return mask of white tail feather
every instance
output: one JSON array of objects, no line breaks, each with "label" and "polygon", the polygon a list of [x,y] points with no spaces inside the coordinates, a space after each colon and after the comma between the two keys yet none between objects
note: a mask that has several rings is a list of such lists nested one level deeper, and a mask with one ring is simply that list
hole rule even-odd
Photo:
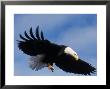
[{"label": "white tail feather", "polygon": [[29,60],[29,67],[34,70],[37,70],[38,72],[38,70],[43,68],[48,66],[47,65],[47,64],[42,62],[42,60],[43,60],[45,56],[43,55],[38,55],[36,56],[32,56]]}]

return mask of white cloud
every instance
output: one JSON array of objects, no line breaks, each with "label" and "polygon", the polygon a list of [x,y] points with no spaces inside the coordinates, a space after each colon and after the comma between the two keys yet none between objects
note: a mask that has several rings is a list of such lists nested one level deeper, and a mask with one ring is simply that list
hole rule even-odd
[{"label": "white cloud", "polygon": [[82,28],[76,28],[75,30],[73,26],[72,28],[71,28],[67,30],[64,30],[66,31],[62,33],[59,38],[61,39],[57,39],[57,43],[62,44],[63,44],[67,45],[73,48],[76,48],[74,47],[82,49],[93,43],[96,43],[97,39],[97,32],[96,28],[92,27]]},{"label": "white cloud", "polygon": [[[45,15],[47,14],[39,14],[35,15],[37,14],[33,15],[34,14],[30,15],[26,14],[28,15],[23,14],[25,15],[20,14],[22,15],[18,15],[18,18],[17,15],[15,15],[17,20],[16,23],[18,23],[16,28],[16,32],[18,30],[19,33],[20,31],[19,30],[23,31],[21,30],[25,29],[24,30],[31,28],[29,27],[33,27],[33,28],[37,26],[38,24],[42,30],[52,30],[58,26],[60,25],[61,27],[61,24],[65,23],[67,20],[71,18],[69,15],[61,15],[60,17],[60,14],[56,14],[55,16],[55,14],[51,15],[52,14],[48,15],[50,14]],[[77,15],[74,15],[74,19],[76,16]],[[73,19],[73,16],[72,17]]]}]

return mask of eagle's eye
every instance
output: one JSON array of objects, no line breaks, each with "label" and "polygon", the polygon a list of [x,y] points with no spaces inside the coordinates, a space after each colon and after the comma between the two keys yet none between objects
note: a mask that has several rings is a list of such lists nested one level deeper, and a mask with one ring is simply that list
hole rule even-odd
[{"label": "eagle's eye", "polygon": [[78,56],[76,55],[78,54],[74,53],[75,56]]}]

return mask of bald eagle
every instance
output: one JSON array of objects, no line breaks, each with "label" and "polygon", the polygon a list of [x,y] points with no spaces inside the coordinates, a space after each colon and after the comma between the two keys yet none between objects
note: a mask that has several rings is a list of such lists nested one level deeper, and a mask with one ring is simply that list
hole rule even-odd
[{"label": "bald eagle", "polygon": [[53,73],[54,71],[54,69],[53,64],[54,64],[61,69],[66,72],[77,74],[88,75],[92,75],[90,74],[95,73],[96,69],[95,67],[94,67],[90,64],[80,59],[78,55],[73,49],[69,47],[64,45],[60,45],[53,43],[48,40],[44,38],[43,32],[41,31],[39,35],[39,26],[37,26],[35,34],[33,34],[32,27],[31,27],[28,35],[26,31],[24,33],[25,37],[20,34],[21,35],[19,35],[22,40],[17,40],[18,42],[18,46],[21,51],[26,54],[30,56],[29,63],[30,68],[34,70],[38,70],[37,71],[45,67],[49,67],[47,68],[52,71]]}]

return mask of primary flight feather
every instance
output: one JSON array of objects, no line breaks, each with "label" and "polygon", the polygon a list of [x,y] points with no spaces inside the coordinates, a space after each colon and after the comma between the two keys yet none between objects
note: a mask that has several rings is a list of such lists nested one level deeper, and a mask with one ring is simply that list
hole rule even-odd
[{"label": "primary flight feather", "polygon": [[45,39],[42,30],[39,34],[39,26],[37,26],[36,30],[35,35],[33,34],[32,29],[31,27],[29,33],[30,34],[29,36],[25,30],[24,35],[26,36],[19,35],[22,40],[18,41],[18,46],[21,51],[26,54],[31,56],[30,61],[29,59],[29,63],[30,67],[34,70],[38,70],[41,69],[45,67],[47,67],[53,72],[54,72],[53,63],[61,69],[66,72],[73,73],[77,74],[90,75],[96,71],[96,68],[95,68],[90,64],[80,59],[76,52],[71,48],[67,46],[63,45],[59,45],[51,42],[49,40]]}]

